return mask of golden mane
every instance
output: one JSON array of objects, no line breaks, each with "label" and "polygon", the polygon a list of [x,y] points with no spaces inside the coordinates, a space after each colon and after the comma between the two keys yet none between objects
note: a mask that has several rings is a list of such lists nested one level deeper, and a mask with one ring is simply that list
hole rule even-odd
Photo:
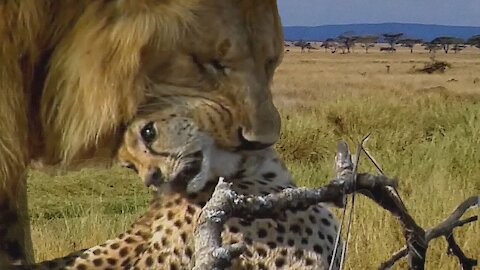
[{"label": "golden mane", "polygon": [[[186,28],[191,27],[192,18],[191,7],[164,5],[151,7],[147,5],[137,6],[128,1],[121,1],[122,5],[112,5],[106,9],[99,7],[100,2],[95,2],[80,16],[75,26],[58,45],[51,58],[50,71],[46,78],[44,91],[41,102],[41,113],[45,126],[44,130],[54,132],[46,134],[47,142],[46,152],[50,160],[60,159],[67,162],[74,158],[76,154],[94,144],[105,134],[112,134],[118,126],[134,116],[138,105],[143,100],[145,81],[141,73],[141,50],[146,46],[162,47],[167,50],[175,45],[182,36]],[[86,105],[77,106],[79,101]]]}]

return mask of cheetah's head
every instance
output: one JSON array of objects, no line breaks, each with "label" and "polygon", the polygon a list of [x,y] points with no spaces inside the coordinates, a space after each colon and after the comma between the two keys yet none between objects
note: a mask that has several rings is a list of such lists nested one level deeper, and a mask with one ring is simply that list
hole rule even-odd
[{"label": "cheetah's head", "polygon": [[173,105],[166,105],[162,111],[151,111],[147,109],[141,113],[137,117],[129,126],[125,134],[123,143],[119,149],[118,157],[123,166],[136,170],[146,185],[157,188],[166,182],[172,182],[181,186],[185,186],[187,193],[197,192],[204,188],[208,180],[215,180],[222,176],[227,178],[238,172],[241,162],[244,162],[247,156],[254,156],[261,152],[267,150],[238,152],[223,150],[215,145],[210,133],[219,131],[227,124],[222,121],[227,118],[217,115],[220,111],[214,109],[208,103],[196,101],[194,105],[190,102],[184,106],[177,102]]}]

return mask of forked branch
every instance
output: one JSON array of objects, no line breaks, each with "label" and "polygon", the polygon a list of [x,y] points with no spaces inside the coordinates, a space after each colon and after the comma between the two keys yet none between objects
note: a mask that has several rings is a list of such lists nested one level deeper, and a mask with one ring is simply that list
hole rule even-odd
[{"label": "forked branch", "polygon": [[[477,260],[473,259],[467,257],[455,241],[453,234],[453,229],[478,220],[478,216],[473,216],[463,220],[460,219],[468,209],[480,206],[480,196],[472,196],[463,202],[453,211],[451,215],[438,225],[425,231],[423,238],[419,240],[426,243],[425,247],[422,246],[422,250],[417,250],[417,252],[423,254],[423,262],[424,260],[424,255],[428,246],[428,243],[433,239],[443,236],[447,239],[448,247],[448,253],[454,255],[458,258],[463,270],[470,270],[477,265]],[[395,253],[392,258],[381,265],[380,269],[389,269],[397,261],[408,255],[408,247],[404,247]],[[412,265],[411,269],[423,269],[418,266]]]},{"label": "forked branch", "polygon": [[400,259],[407,256],[410,269],[424,269],[426,251],[430,240],[442,236],[447,237],[450,251],[458,257],[464,269],[470,269],[477,264],[476,260],[467,258],[453,238],[453,228],[475,221],[478,217],[473,217],[460,222],[461,217],[470,207],[479,206],[480,200],[479,196],[469,198],[456,209],[446,220],[435,227],[426,231],[418,225],[409,214],[395,190],[398,181],[381,175],[359,174],[354,179],[353,165],[348,147],[345,142],[340,142],[337,149],[336,162],[336,178],[326,185],[321,187],[312,189],[304,188],[289,188],[277,193],[264,196],[254,196],[240,195],[231,190],[230,184],[220,180],[211,198],[204,207],[200,216],[194,233],[195,239],[195,270],[212,269],[224,269],[245,250],[245,243],[240,243],[226,246],[222,246],[221,235],[224,223],[230,218],[237,217],[246,219],[267,218],[275,218],[282,215],[286,210],[305,209],[313,205],[323,202],[333,203],[338,206],[343,206],[345,201],[345,195],[358,192],[370,198],[382,207],[392,213],[400,222],[407,245],[389,260],[381,265],[380,269],[387,269]]}]

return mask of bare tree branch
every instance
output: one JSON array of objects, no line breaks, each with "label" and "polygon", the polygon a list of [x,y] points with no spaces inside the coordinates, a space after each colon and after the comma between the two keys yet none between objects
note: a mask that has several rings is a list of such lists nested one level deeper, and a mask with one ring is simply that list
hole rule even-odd
[{"label": "bare tree branch", "polygon": [[[477,265],[477,260],[471,259],[465,256],[465,255],[454,239],[453,234],[453,229],[478,220],[478,216],[473,216],[463,220],[459,220],[466,211],[471,208],[480,206],[480,196],[472,196],[463,202],[455,209],[451,215],[438,225],[425,231],[424,237],[424,241],[427,245],[433,239],[443,236],[447,239],[449,253],[457,256],[463,269],[472,269],[472,267]],[[381,269],[387,269],[392,266],[398,260],[407,255],[404,247],[399,251],[388,261],[382,264]],[[418,267],[413,269],[419,269]],[[426,252],[426,247],[424,252]]]},{"label": "bare tree branch", "polygon": [[440,236],[446,236],[450,235],[455,227],[463,226],[464,224],[476,221],[478,217],[472,217],[465,221],[460,221],[460,219],[467,210],[473,207],[480,207],[480,197],[476,196],[472,196],[463,202],[453,211],[451,215],[442,222],[433,228],[426,231],[426,238],[429,240],[436,238]]},{"label": "bare tree branch", "polygon": [[202,210],[194,233],[195,243],[195,270],[212,269],[224,269],[229,266],[232,259],[240,255],[245,246],[242,242],[235,246],[222,246],[221,237],[221,232],[226,221],[232,217],[240,217],[245,219],[272,218],[284,215],[286,209],[305,209],[321,202],[333,203],[343,207],[345,194],[350,194],[359,188],[367,190],[371,190],[383,186],[396,186],[396,181],[383,176],[375,176],[367,174],[359,174],[356,180],[356,189],[352,175],[353,166],[347,144],[339,144],[339,149],[336,160],[336,172],[338,177],[325,186],[316,189],[300,188],[289,188],[277,193],[264,196],[256,196],[240,195],[231,190],[230,184],[220,179],[211,198]]},{"label": "bare tree branch", "polygon": [[[480,206],[480,196],[473,196],[461,203],[450,216],[438,225],[426,231],[423,236],[419,235],[408,235],[412,237],[407,239],[408,243],[415,241],[415,237],[419,237],[421,242],[426,243],[425,247],[421,246],[422,249],[415,251],[421,254],[425,255],[429,242],[433,239],[443,236],[447,239],[449,253],[457,256],[463,269],[472,269],[472,267],[477,265],[477,260],[471,259],[465,256],[465,255],[454,239],[453,234],[453,229],[478,220],[478,216],[473,216],[463,220],[458,219],[470,208]],[[392,258],[382,264],[379,269],[389,269],[397,261],[411,253],[407,250],[415,245],[413,243],[408,246],[408,248],[404,247],[393,255]],[[419,264],[412,264],[409,260],[409,265],[410,269],[423,269],[425,260],[423,257],[423,263]]]},{"label": "bare tree branch", "polygon": [[452,254],[458,257],[460,263],[462,268],[460,269],[465,270],[472,270],[474,265],[475,267],[479,261],[467,257],[458,245],[455,240],[453,234],[452,234],[447,237],[446,237],[448,245],[448,254]]},{"label": "bare tree branch", "polygon": [[471,197],[464,202],[444,221],[437,226],[426,231],[418,225],[409,213],[394,189],[397,185],[397,181],[382,175],[358,174],[355,180],[353,176],[353,164],[346,142],[338,143],[335,167],[336,177],[326,185],[321,187],[312,189],[304,188],[289,188],[277,193],[264,196],[256,196],[240,195],[231,190],[230,184],[220,180],[210,200],[203,209],[198,221],[195,231],[195,270],[212,269],[224,269],[229,266],[232,260],[240,255],[245,249],[245,245],[241,243],[222,247],[221,232],[226,221],[232,217],[240,217],[245,219],[272,218],[281,217],[286,210],[303,210],[313,205],[323,202],[333,203],[339,206],[343,206],[345,202],[345,195],[356,191],[370,198],[382,207],[394,215],[400,222],[406,242],[406,246],[394,254],[392,258],[381,265],[379,269],[388,269],[398,260],[407,256],[409,269],[424,269],[426,251],[430,240],[445,235],[449,244],[449,250],[458,257],[464,269],[470,269],[477,264],[476,260],[467,258],[453,238],[453,228],[478,220],[476,216],[460,222],[461,217],[470,207],[478,207],[480,203],[480,196]]},{"label": "bare tree branch", "polygon": [[[231,190],[230,183],[224,182],[222,178],[216,187],[211,199],[207,203],[203,209],[194,233],[195,239],[195,270],[212,269],[223,269],[229,266],[229,262],[243,251],[245,246],[242,242],[237,246],[228,246],[222,247],[221,237],[220,237],[223,226],[228,219],[232,217],[240,217],[246,219],[273,218],[284,215],[286,209],[306,209],[312,205],[322,202],[334,203],[341,204],[343,201],[338,200],[343,198],[345,194],[349,194],[353,192],[352,178],[348,179],[339,178],[334,180],[325,186],[316,189],[300,188],[290,188],[286,189],[281,192],[264,196],[254,196],[240,195]],[[395,185],[395,181],[382,176],[373,176],[364,174],[358,176],[357,183],[358,187],[369,189],[376,186]]]},{"label": "bare tree branch", "polygon": [[204,207],[200,215],[194,232],[195,246],[194,270],[224,269],[230,266],[232,260],[242,254],[245,250],[245,243],[239,243],[222,247],[221,233],[224,225],[228,218],[232,217],[234,213],[234,206],[233,201],[238,195],[230,189],[230,185],[221,178],[211,198]]},{"label": "bare tree branch", "polygon": [[391,258],[380,265],[379,269],[390,269],[397,261],[406,256],[407,256],[408,252],[408,250],[407,246],[404,246],[403,248],[393,254]]}]

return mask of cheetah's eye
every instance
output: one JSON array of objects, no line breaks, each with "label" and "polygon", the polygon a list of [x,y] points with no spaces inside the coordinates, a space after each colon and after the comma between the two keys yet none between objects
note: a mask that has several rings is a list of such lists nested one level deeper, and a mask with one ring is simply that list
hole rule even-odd
[{"label": "cheetah's eye", "polygon": [[141,129],[140,134],[143,140],[147,143],[152,143],[153,141],[156,137],[156,131],[153,122],[149,122]]}]

